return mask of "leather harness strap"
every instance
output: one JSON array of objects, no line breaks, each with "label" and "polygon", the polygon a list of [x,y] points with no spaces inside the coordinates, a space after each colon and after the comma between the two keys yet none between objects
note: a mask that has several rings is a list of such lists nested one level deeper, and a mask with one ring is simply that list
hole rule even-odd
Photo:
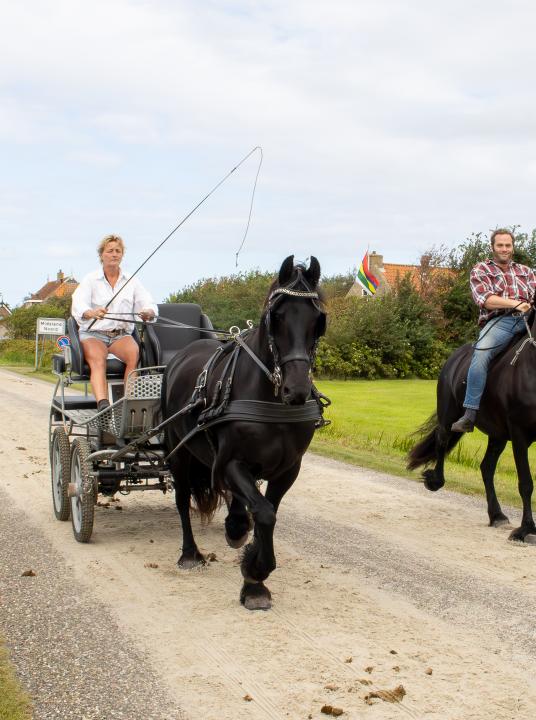
[{"label": "leather harness strap", "polygon": [[207,431],[216,424],[232,421],[240,421],[262,423],[293,423],[314,422],[316,428],[327,423],[322,416],[324,405],[316,399],[311,399],[301,406],[292,406],[263,401],[245,400],[238,400],[229,402],[224,412],[210,420],[193,428],[173,449],[165,458],[165,463],[182,447],[201,431]]}]

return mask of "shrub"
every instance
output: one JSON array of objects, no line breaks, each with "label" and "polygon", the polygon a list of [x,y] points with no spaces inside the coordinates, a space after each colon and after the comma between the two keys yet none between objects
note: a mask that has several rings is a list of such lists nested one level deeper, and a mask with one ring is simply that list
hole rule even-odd
[{"label": "shrub", "polygon": [[[19,339],[9,339],[0,342],[0,364],[5,365],[34,365],[35,361],[35,340]],[[54,340],[46,340],[44,343],[40,340],[38,349],[39,353],[40,367],[50,369],[52,364],[52,355],[58,351]]]}]

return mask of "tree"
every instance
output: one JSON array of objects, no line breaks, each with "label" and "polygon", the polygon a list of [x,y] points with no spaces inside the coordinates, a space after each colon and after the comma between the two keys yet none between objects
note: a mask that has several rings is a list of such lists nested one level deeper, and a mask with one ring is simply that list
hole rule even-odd
[{"label": "tree", "polygon": [[181,291],[171,294],[165,302],[191,302],[198,303],[211,320],[215,328],[226,329],[233,325],[237,325],[241,328],[246,328],[246,320],[252,320],[255,324],[259,322],[264,301],[269,287],[275,277],[270,273],[262,273],[258,270],[220,278],[203,279]]},{"label": "tree", "polygon": [[69,301],[69,310],[66,309],[63,297],[60,302],[53,301],[44,303],[34,304],[28,307],[19,307],[14,309],[9,317],[6,318],[5,323],[9,337],[13,339],[30,339],[35,338],[37,319],[40,317],[59,317],[66,318],[70,312],[70,298]]}]

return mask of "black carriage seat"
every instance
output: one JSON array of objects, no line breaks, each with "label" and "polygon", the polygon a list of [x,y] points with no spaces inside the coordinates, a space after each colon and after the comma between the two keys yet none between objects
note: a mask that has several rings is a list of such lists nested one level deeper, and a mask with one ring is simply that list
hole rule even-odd
[{"label": "black carriage seat", "polygon": [[[78,324],[72,316],[67,320],[67,329],[71,344],[71,367],[72,379],[79,381],[84,381],[89,380],[90,374],[89,367],[85,361],[82,344],[79,338],[79,331]],[[125,367],[125,363],[114,357],[107,357],[106,374],[107,379],[123,379]],[[139,337],[135,329],[132,337],[139,343]]]},{"label": "black carriage seat", "polygon": [[[72,316],[67,319],[67,333],[69,337],[71,346],[70,351],[71,365],[70,380],[77,382],[89,382],[90,378],[89,367],[85,361],[82,345],[79,336],[79,329],[76,321]],[[96,409],[97,404],[93,394],[83,395],[66,395],[63,400],[65,408],[73,410]],[[125,364],[116,357],[108,357],[107,361],[106,376],[108,380],[123,380]],[[65,355],[56,353],[53,357],[53,371],[59,376],[67,370]],[[57,420],[61,419],[61,413],[62,401],[60,396],[54,396],[52,404],[56,413],[53,419]],[[136,328],[132,334],[137,343],[141,343]]]},{"label": "black carriage seat", "polygon": [[[79,338],[79,329],[76,321],[72,316],[67,319],[67,333],[69,337],[71,346],[71,380],[83,382],[89,381],[90,375],[89,367],[85,361],[82,344]],[[123,379],[125,367],[125,363],[114,357],[108,357],[107,361],[106,376],[109,380]],[[57,354],[53,358],[53,367],[55,372],[59,374],[66,370],[65,357]],[[137,330],[134,330],[133,337],[139,343],[140,342]]]},{"label": "black carriage seat", "polygon": [[[192,303],[179,303],[173,304],[158,304],[159,312],[159,322],[147,324],[145,332],[145,349],[144,366],[167,365],[175,354],[195,340],[216,337],[214,333],[201,332],[197,328],[211,330],[213,326],[209,318],[203,314],[199,305]],[[164,326],[166,319],[192,326],[196,329],[190,329],[168,326]]]}]

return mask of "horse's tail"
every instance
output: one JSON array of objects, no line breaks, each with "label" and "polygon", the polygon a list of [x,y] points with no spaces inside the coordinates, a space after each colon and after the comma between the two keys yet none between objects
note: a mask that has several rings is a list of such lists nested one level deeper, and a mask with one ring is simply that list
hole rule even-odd
[{"label": "horse's tail", "polygon": [[187,470],[190,492],[195,504],[195,506],[203,522],[210,522],[216,511],[222,503],[224,499],[224,493],[211,467],[206,466],[202,463],[186,449],[183,456],[187,463]]},{"label": "horse's tail", "polygon": [[438,420],[437,415],[435,412],[414,434],[424,436],[410,451],[407,456],[407,470],[413,470],[421,466],[425,466],[442,458],[452,450],[452,449],[463,436],[459,433],[445,433],[440,426]]}]

